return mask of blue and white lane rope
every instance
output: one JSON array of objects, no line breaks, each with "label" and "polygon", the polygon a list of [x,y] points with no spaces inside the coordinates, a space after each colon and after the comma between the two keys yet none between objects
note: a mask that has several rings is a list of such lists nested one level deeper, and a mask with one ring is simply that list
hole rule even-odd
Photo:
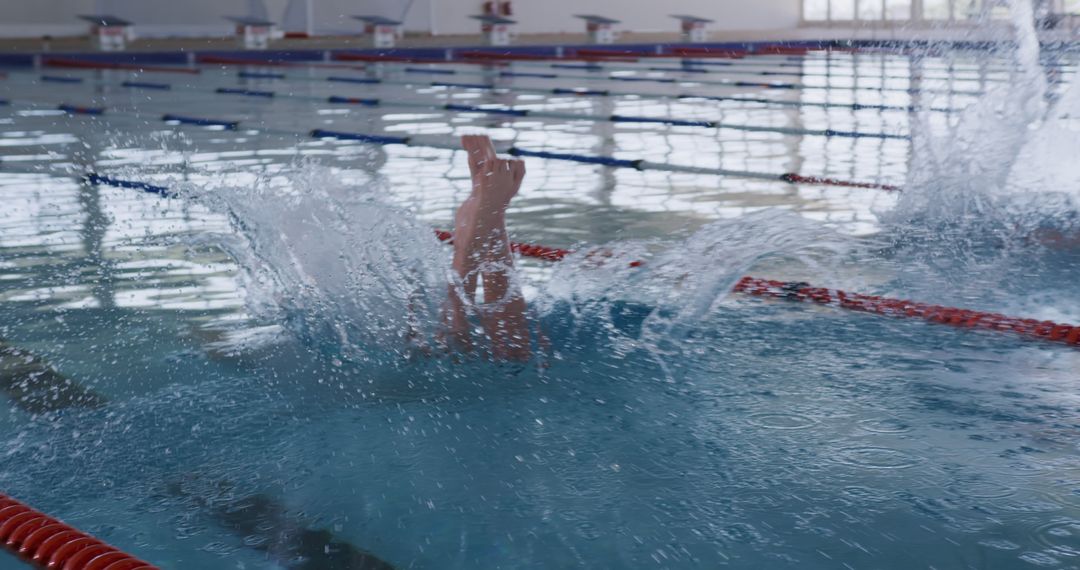
[{"label": "blue and white lane rope", "polygon": [[[633,82],[670,84],[689,83],[707,86],[794,90],[812,90],[825,89],[843,91],[917,94],[958,95],[978,96],[985,93],[980,90],[962,90],[856,86],[819,86],[790,82],[760,82],[733,80],[713,80],[692,78],[682,79],[663,77],[646,77],[611,75],[567,74],[557,73],[555,79],[581,81]],[[454,69],[450,70],[430,67],[404,67],[403,72],[409,74],[418,74],[448,76],[486,77],[499,76],[497,71],[474,71]]]},{"label": "blue and white lane rope", "polygon": [[[504,147],[500,151],[510,155],[642,171],[655,171],[740,178],[798,184],[883,190],[890,192],[902,191],[900,187],[883,183],[840,180],[826,177],[807,176],[796,173],[772,173],[660,163],[639,159],[627,159],[608,156],[579,154],[529,149],[516,146]],[[169,124],[219,128],[227,130],[241,130],[255,134],[269,134],[309,138],[343,140],[379,145],[400,145],[419,148],[428,148],[457,151],[461,149],[455,142],[437,141],[410,135],[403,136],[331,130],[318,128],[305,133],[245,126],[241,129],[241,121],[175,115],[166,113],[160,116],[160,120]],[[95,119],[116,116],[138,119],[143,119],[146,114],[116,112],[101,108],[92,108],[69,105],[53,106],[71,115],[86,115]],[[41,108],[37,103],[18,103],[27,106]],[[91,109],[95,112],[85,112]]]},{"label": "blue and white lane rope", "polygon": [[[867,132],[831,129],[812,129],[792,127],[745,125],[706,120],[620,115],[622,114],[603,115],[541,111],[509,107],[485,107],[450,103],[436,104],[421,102],[392,101],[376,98],[359,98],[340,96],[319,97],[289,94],[270,90],[224,87],[210,87],[207,92],[222,95],[232,95],[268,99],[276,98],[301,101],[432,110],[460,113],[475,113],[492,115],[574,121],[650,124],[767,133],[775,133],[793,136],[819,136],[826,137],[910,140],[910,136],[905,134],[882,132]],[[205,92],[201,89],[185,87],[175,88],[168,84],[154,84],[150,89],[183,92]],[[121,82],[120,87],[146,89],[140,82]],[[341,78],[331,77],[327,81],[339,81]]]}]

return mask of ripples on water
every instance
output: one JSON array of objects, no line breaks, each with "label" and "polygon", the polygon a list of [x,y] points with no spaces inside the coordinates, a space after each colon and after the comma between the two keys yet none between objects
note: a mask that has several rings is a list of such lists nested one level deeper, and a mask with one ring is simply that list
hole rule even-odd
[{"label": "ripples on water", "polygon": [[[428,224],[444,226],[469,186],[461,157],[445,151],[284,140],[246,134],[104,123],[15,111],[3,137],[16,160],[0,182],[0,334],[106,401],[54,411],[15,406],[0,415],[0,488],[170,568],[297,566],[297,553],[332,534],[336,552],[368,552],[401,568],[728,567],[866,568],[1072,566],[1080,552],[1080,490],[1075,351],[1005,336],[729,296],[730,286],[745,273],[1079,323],[1076,251],[1032,242],[1033,230],[1075,228],[1076,168],[1059,168],[1075,137],[1075,88],[1042,105],[1038,85],[1022,84],[986,97],[948,125],[929,119],[902,199],[866,193],[529,162],[529,184],[510,214],[511,232],[525,240],[583,249],[560,267],[521,264],[526,291],[552,342],[542,366],[508,367],[466,359],[404,359],[404,316],[431,327],[442,296],[447,255],[429,234]],[[874,143],[723,134],[716,136],[550,122],[494,130],[539,145],[602,153],[654,153],[673,162],[742,161],[741,168],[903,178],[905,157]],[[489,124],[476,119],[434,116],[350,117],[274,102],[262,107],[163,97],[127,102],[137,108],[171,104],[204,113],[244,113],[279,128],[310,129],[314,121],[440,132]],[[81,184],[62,174],[90,168],[177,188],[183,200]],[[877,122],[876,114],[725,110],[748,119]],[[832,56],[831,66],[911,71],[906,57]],[[539,107],[603,105],[554,99],[534,99]],[[685,105],[680,113],[713,113],[716,107]],[[994,106],[1014,112],[994,127]],[[116,105],[117,92],[94,94]]]}]

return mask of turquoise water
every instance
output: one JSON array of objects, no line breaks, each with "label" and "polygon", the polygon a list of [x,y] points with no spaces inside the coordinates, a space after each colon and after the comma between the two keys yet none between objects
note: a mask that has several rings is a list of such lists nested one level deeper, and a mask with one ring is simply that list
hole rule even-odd
[{"label": "turquoise water", "polygon": [[[1077,350],[1020,338],[727,294],[744,274],[1072,323],[1080,322],[1078,250],[1042,244],[1036,229],[1076,230],[1077,175],[1066,165],[1077,130],[1067,113],[1073,93],[1059,86],[1049,110],[1037,109],[1009,54],[960,53],[920,60],[892,55],[811,55],[800,63],[814,89],[769,91],[684,83],[679,91],[808,101],[957,107],[966,113],[879,111],[636,97],[593,98],[397,85],[339,85],[317,79],[344,73],[413,82],[399,65],[373,70],[270,69],[290,79],[238,79],[237,68],[207,69],[199,76],[142,75],[138,80],[170,82],[172,91],[124,89],[127,72],[47,72],[86,80],[81,84],[42,82],[38,73],[12,71],[0,90],[14,105],[0,108],[0,337],[67,379],[19,401],[19,377],[3,385],[10,404],[0,411],[0,489],[165,568],[375,568],[381,562],[397,568],[1070,568],[1080,555]],[[466,357],[421,357],[401,342],[409,305],[423,328],[439,306],[447,254],[426,231],[446,226],[470,187],[463,155],[450,150],[310,139],[311,128],[415,136],[437,147],[478,129],[521,147],[749,171],[789,173],[906,185],[903,197],[876,191],[535,160],[507,219],[514,239],[563,247],[607,244],[615,253],[605,264],[578,255],[557,266],[522,259],[521,283],[552,346],[526,366],[505,366]],[[333,95],[440,104],[512,104],[546,112],[676,117],[793,128],[915,133],[916,142],[485,115],[418,108],[348,107],[314,101]],[[612,88],[664,95],[672,84],[514,78],[507,86]],[[81,182],[78,176],[88,171],[175,188],[180,199]],[[926,89],[996,89],[989,95],[912,95],[850,89],[852,73],[860,86],[911,87],[913,74]],[[243,121],[237,131],[164,124],[163,113]],[[214,93],[219,86],[272,90],[306,99],[232,97]],[[107,106],[101,117],[69,116],[53,109],[60,103]],[[762,57],[739,63],[746,69],[776,70],[787,59]]]}]

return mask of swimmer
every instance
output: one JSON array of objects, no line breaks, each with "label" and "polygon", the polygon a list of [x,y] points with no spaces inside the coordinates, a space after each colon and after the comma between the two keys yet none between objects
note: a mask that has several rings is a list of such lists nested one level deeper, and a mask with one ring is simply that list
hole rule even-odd
[{"label": "swimmer", "polygon": [[56,411],[74,407],[85,408],[99,408],[107,402],[103,396],[68,379],[42,358],[24,349],[7,344],[0,338],[0,393],[4,393],[15,405],[29,413],[36,414]]},{"label": "swimmer", "polygon": [[[462,136],[462,145],[467,154],[472,181],[471,194],[457,210],[454,227],[453,282],[449,285],[443,320],[449,347],[467,352],[473,348],[469,313],[474,311],[488,340],[492,358],[505,361],[525,361],[531,357],[531,340],[527,317],[527,305],[519,287],[514,281],[514,261],[505,224],[506,208],[519,190],[525,174],[523,161],[498,158],[489,136]],[[478,303],[476,299],[478,280],[483,286],[483,299]]]}]

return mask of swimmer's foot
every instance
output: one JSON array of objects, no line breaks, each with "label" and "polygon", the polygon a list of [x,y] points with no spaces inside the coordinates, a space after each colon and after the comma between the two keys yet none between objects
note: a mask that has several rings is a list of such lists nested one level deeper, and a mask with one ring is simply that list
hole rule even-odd
[{"label": "swimmer's foot", "polygon": [[455,221],[455,258],[460,256],[463,262],[462,277],[475,273],[477,265],[507,258],[509,245],[505,229],[505,214],[511,200],[519,191],[525,172],[524,162],[517,160],[506,160],[498,158],[490,139],[485,136],[463,136],[461,142],[467,154],[472,180],[472,193],[459,209]]},{"label": "swimmer's foot", "polygon": [[[491,139],[485,136],[464,136],[461,142],[467,154],[472,180],[472,192],[459,208],[455,218],[453,267],[460,282],[451,286],[444,321],[450,337],[458,347],[470,347],[468,313],[475,307],[478,311],[482,327],[491,344],[492,355],[498,360],[527,360],[529,353],[529,333],[525,315],[525,302],[512,278],[514,263],[505,226],[505,214],[510,202],[519,191],[525,172],[524,162],[497,158]],[[483,304],[474,304],[478,282],[482,277],[484,286]]]},{"label": "swimmer's foot", "polygon": [[519,190],[525,174],[525,166],[521,160],[507,160],[498,158],[493,145],[489,137],[480,135],[468,135],[461,138],[462,145],[468,156],[468,161],[473,183],[472,196],[477,198],[480,217],[504,213],[510,202]]}]

